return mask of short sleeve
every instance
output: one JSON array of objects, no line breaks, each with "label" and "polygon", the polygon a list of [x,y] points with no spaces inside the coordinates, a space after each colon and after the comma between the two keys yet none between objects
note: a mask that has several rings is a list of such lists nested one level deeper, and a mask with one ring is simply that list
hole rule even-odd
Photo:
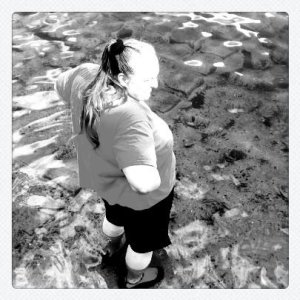
[{"label": "short sleeve", "polygon": [[86,63],[66,71],[60,74],[57,78],[55,82],[55,90],[59,97],[66,103],[70,105],[71,100],[74,90],[79,91],[85,88],[90,81],[94,78],[100,66],[95,64],[90,63]]},{"label": "short sleeve", "polygon": [[55,90],[58,96],[65,102],[70,105],[70,101],[71,91],[72,82],[70,80],[75,71],[75,69],[71,69],[69,70],[64,72],[60,74],[56,80],[55,85]]},{"label": "short sleeve", "polygon": [[152,129],[148,121],[137,121],[130,124],[119,126],[119,129],[114,138],[114,142],[113,149],[116,159],[120,169],[130,166],[137,165],[149,165],[157,168],[156,159],[155,146],[153,134]]}]

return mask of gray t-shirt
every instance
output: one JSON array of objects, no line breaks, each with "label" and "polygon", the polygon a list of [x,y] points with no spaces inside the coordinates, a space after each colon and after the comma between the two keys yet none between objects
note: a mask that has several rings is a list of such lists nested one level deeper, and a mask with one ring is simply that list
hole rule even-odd
[{"label": "gray t-shirt", "polygon": [[[100,147],[94,150],[84,133],[76,136],[77,155],[79,170],[80,186],[96,190],[100,196],[107,200],[112,205],[117,204],[137,210],[147,209],[164,199],[171,191],[175,183],[175,156],[173,152],[173,136],[167,124],[144,103],[129,98],[126,102],[118,106],[105,111],[101,115],[100,122],[96,124],[100,142]],[[94,78],[99,68],[97,64],[86,63],[61,74],[56,81],[56,91],[63,100],[71,104],[74,135],[80,132],[79,121],[82,107],[81,96],[84,89]],[[161,178],[161,184],[159,188],[147,194],[140,194],[132,190],[122,170],[123,168],[135,165],[150,165],[157,168]]]}]

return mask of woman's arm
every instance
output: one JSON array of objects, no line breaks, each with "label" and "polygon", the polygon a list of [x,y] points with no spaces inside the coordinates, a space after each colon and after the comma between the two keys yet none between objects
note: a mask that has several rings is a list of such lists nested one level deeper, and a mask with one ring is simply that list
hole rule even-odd
[{"label": "woman's arm", "polygon": [[155,167],[147,165],[132,165],[134,166],[129,166],[122,169],[131,188],[135,191],[142,194],[145,194],[155,190],[160,186],[161,182],[160,176],[158,171]]}]

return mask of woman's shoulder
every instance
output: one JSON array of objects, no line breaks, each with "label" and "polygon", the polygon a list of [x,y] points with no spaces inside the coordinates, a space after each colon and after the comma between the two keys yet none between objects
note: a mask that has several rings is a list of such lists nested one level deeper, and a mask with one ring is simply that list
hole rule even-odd
[{"label": "woman's shoulder", "polygon": [[128,100],[123,104],[119,106],[119,115],[123,117],[121,118],[130,122],[147,121],[149,120],[149,116],[150,108],[145,107],[146,104],[142,104],[130,98],[128,98]]},{"label": "woman's shoulder", "polygon": [[76,67],[77,70],[80,71],[89,71],[91,72],[96,71],[97,73],[98,69],[99,71],[100,65],[93,63],[92,63],[86,62],[88,63],[84,63]]},{"label": "woman's shoulder", "polygon": [[105,114],[111,121],[113,120],[118,123],[118,128],[131,126],[134,124],[140,122],[145,122],[149,123],[150,119],[145,109],[133,100],[133,101],[129,98],[126,102],[120,105],[105,112]]}]

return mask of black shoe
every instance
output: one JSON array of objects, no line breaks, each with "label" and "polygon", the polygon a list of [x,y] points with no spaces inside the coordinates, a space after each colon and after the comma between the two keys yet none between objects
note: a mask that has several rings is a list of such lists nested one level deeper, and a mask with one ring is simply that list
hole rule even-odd
[{"label": "black shoe", "polygon": [[110,240],[107,245],[103,248],[102,259],[101,263],[102,267],[113,264],[118,258],[120,256],[124,257],[124,253],[123,253],[126,249],[128,244],[124,233],[121,237],[114,240]]},{"label": "black shoe", "polygon": [[133,289],[148,288],[152,286],[161,281],[164,277],[164,270],[159,259],[158,255],[154,252],[150,263],[148,267],[143,270],[137,271],[131,269],[131,272],[135,273],[137,278],[140,278],[135,282],[130,282],[127,277],[128,273],[128,269],[125,262],[125,256],[121,267],[120,272],[119,283],[118,281],[119,288],[129,289]]},{"label": "black shoe", "polygon": [[164,278],[164,272],[163,268],[159,266],[153,267],[149,267],[142,271],[140,277],[138,281],[133,283],[129,281],[128,282],[127,276],[124,276],[119,283],[119,287],[121,288],[128,289],[135,289],[148,288],[153,286]]}]

